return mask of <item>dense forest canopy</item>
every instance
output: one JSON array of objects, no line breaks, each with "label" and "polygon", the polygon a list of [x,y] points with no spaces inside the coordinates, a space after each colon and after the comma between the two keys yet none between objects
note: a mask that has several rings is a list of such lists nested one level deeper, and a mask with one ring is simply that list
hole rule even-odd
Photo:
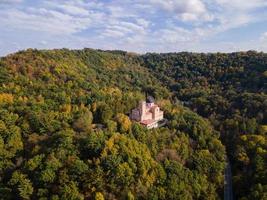
[{"label": "dense forest canopy", "polygon": [[[223,199],[224,172],[227,154],[231,162],[235,195],[238,199],[267,199],[267,54],[252,51],[228,54],[205,54],[187,53],[147,54],[141,55],[119,51],[105,51],[89,49],[77,50],[36,50],[30,49],[0,58],[0,199],[142,199]],[[147,130],[139,124],[130,120],[127,114],[144,98],[146,93],[153,95],[163,111],[168,122],[166,126],[157,129]]]}]

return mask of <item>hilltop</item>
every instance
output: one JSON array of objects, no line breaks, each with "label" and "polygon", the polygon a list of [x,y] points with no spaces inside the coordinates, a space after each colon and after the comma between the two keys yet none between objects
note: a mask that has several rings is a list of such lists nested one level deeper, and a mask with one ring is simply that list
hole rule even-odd
[{"label": "hilltop", "polygon": [[[226,153],[233,163],[234,189],[238,198],[258,199],[266,196],[266,167],[267,81],[267,54],[249,51],[229,54],[204,54],[188,53],[148,54],[141,55],[119,51],[105,51],[89,49],[77,50],[34,50],[30,49],[0,58],[0,149],[1,155],[0,166],[0,198],[9,199],[19,198],[30,199],[89,199],[93,198],[100,199],[218,199],[223,198],[223,181]],[[131,110],[137,106],[139,101],[145,98],[145,93],[152,95],[165,113],[168,123],[165,127],[149,130],[130,120],[128,116]],[[95,128],[96,124],[103,124],[104,128]]]}]

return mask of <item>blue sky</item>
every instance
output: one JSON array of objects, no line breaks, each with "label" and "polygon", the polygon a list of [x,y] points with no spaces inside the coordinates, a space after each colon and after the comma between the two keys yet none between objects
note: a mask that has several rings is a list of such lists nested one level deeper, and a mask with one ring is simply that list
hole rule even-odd
[{"label": "blue sky", "polygon": [[15,0],[0,0],[0,56],[23,49],[30,48],[47,49],[64,47],[74,49],[83,47],[106,49],[118,49],[142,53],[149,52],[176,52],[183,51],[206,52],[226,52],[250,50],[267,51],[267,0]]}]

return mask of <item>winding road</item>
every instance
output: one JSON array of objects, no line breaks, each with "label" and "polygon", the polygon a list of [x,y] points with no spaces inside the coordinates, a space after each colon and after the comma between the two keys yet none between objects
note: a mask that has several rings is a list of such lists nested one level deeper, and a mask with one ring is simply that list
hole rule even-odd
[{"label": "winding road", "polygon": [[229,160],[227,160],[227,165],[225,169],[225,173],[224,186],[224,200],[233,200],[232,182],[232,179],[231,168]]}]

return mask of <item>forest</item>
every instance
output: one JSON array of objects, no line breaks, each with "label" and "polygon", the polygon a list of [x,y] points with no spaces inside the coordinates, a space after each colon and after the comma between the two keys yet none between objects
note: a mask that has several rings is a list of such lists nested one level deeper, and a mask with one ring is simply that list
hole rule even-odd
[{"label": "forest", "polygon": [[[267,199],[267,54],[253,51],[226,54],[222,53],[205,54],[184,52],[159,54],[155,53],[139,54],[120,51],[105,51],[86,48],[82,50],[70,50],[66,49],[44,50],[29,49],[0,58],[0,199],[82,200],[83,199],[107,200],[118,199],[150,199],[154,200],[173,199],[189,200],[194,199],[223,199],[224,181],[224,173],[227,157],[232,165],[234,199]],[[164,117],[169,121],[164,127],[148,130],[138,123],[130,120],[128,116],[131,110],[137,106],[139,101],[145,99],[146,94],[153,96],[164,112]]]}]

